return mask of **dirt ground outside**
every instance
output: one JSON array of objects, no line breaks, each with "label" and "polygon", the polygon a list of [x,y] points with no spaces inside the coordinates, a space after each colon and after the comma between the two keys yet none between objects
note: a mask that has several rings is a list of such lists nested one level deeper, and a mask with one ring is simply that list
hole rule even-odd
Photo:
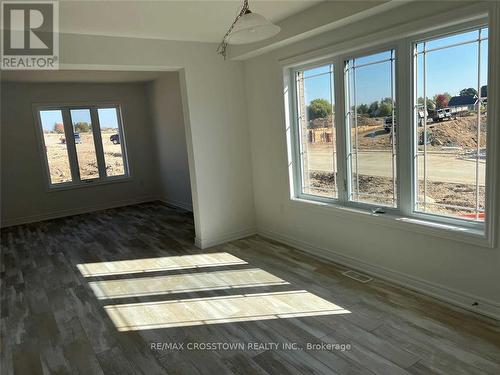
[{"label": "dirt ground outside", "polygon": [[[49,166],[51,182],[54,184],[72,181],[71,173],[67,151],[67,145],[60,140],[64,139],[64,134],[49,133],[45,133],[44,136],[47,158]],[[81,143],[76,144],[77,155],[81,179],[91,179],[99,177],[93,135],[90,131],[85,133],[80,133]],[[110,136],[117,133],[113,131],[107,131],[101,133],[106,167],[106,172],[107,176],[118,176],[124,174],[124,167],[121,144],[114,145],[110,140]]]},{"label": "dirt ground outside", "polygon": [[[427,177],[428,181],[455,183],[475,184],[476,176],[476,161],[465,153],[451,150],[447,152],[441,151],[429,151],[426,157],[426,169]],[[357,171],[361,175],[368,175],[392,178],[392,168],[391,161],[393,152],[380,150],[359,150],[358,155]],[[334,162],[333,158],[332,145],[324,144],[315,144],[309,146],[307,155],[308,159],[308,166],[310,171],[321,172],[330,172],[334,171]],[[479,160],[479,184],[484,186],[485,178],[485,160]],[[424,158],[420,157],[418,161],[418,166],[419,176],[423,176],[424,162]],[[353,156],[353,170],[356,170],[356,161]]]},{"label": "dirt ground outside", "polygon": [[[462,217],[472,214],[475,207],[476,192],[475,185],[467,184],[461,184],[429,181],[427,185],[427,200],[425,210],[432,213],[452,215]],[[358,201],[392,206],[393,186],[391,178],[375,176],[359,175],[359,181],[360,193],[367,195],[353,196],[360,199]],[[335,174],[330,172],[310,172],[310,187],[306,193],[328,197],[335,197]],[[485,195],[485,190],[484,186],[479,186],[479,206],[480,210],[484,210]],[[419,201],[421,206],[420,210],[423,211],[423,189],[421,182],[420,187]],[[470,209],[461,209],[457,207],[464,207]]]},{"label": "dirt ground outside", "polygon": [[[477,144],[478,133],[476,114],[463,117],[458,117],[452,120],[433,123],[432,122],[427,125],[427,147],[428,151],[438,151],[447,150],[451,148],[458,149],[474,149]],[[358,138],[360,150],[390,150],[392,147],[392,134],[384,130],[383,121],[373,121],[370,125],[358,126]],[[486,147],[486,116],[482,115],[481,120],[482,125],[480,129],[480,148]],[[424,127],[418,127],[419,149],[423,149],[423,137]],[[353,130],[352,134],[353,138],[355,134]],[[396,135],[397,133],[397,124],[396,126]]]},{"label": "dirt ground outside", "polygon": [[[467,116],[448,121],[427,125],[427,152],[425,160],[427,183],[425,198],[427,212],[464,216],[473,213],[476,206],[476,160],[478,132],[476,116]],[[353,157],[353,170],[357,170],[359,181],[359,196],[353,198],[357,200],[388,205],[393,205],[392,158],[392,133],[385,131],[381,122],[373,122],[373,124],[364,126],[358,129],[358,143],[357,166]],[[309,173],[309,193],[331,197],[335,195],[335,179],[333,143],[320,142],[318,143],[308,143],[306,160]],[[479,136],[480,154],[478,165],[479,179],[479,209],[484,211],[485,193],[485,162],[486,126],[482,126]],[[417,166],[419,180],[423,180],[424,158],[419,156]],[[420,140],[419,150],[423,150],[423,128],[419,127],[418,134]],[[419,189],[419,202],[424,201],[423,181]],[[481,120],[486,124],[486,117]]]}]

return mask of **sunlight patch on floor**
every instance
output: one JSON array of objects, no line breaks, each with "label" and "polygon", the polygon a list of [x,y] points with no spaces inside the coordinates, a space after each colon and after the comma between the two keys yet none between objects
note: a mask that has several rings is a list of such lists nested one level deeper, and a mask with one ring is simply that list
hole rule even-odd
[{"label": "sunlight patch on floor", "polygon": [[110,280],[90,282],[89,285],[98,299],[122,298],[155,295],[192,292],[199,291],[243,288],[250,287],[258,287],[278,285],[285,285],[289,283],[267,272],[260,269],[244,269],[240,270],[232,270],[183,274],[165,276]]},{"label": "sunlight patch on floor", "polygon": [[248,263],[228,253],[223,252],[219,253],[201,254],[177,256],[153,258],[91,263],[78,264],[77,267],[84,277],[90,277],[151,272],[160,271],[166,271],[184,269],[210,267],[215,267],[245,264]]},{"label": "sunlight patch on floor", "polygon": [[296,290],[294,291],[236,295],[178,300],[103,306],[105,310],[119,331],[132,331],[139,330],[226,323],[321,315],[340,314],[351,313],[343,308],[304,290]]},{"label": "sunlight patch on floor", "polygon": [[[103,307],[119,331],[129,331],[250,321],[351,313],[345,309],[305,290],[266,292],[230,295],[228,291],[244,288],[259,288],[286,285],[291,283],[259,268],[230,269],[236,265],[249,265],[246,261],[225,252],[214,253],[78,264],[78,268],[84,277],[104,277],[124,274],[124,278],[90,281],[89,286],[99,300],[110,300],[116,298],[137,298],[178,293],[195,293],[207,291],[224,290],[224,295],[212,297],[203,297],[122,304],[110,304]],[[194,268],[197,272],[180,273],[160,276],[128,277],[125,275],[158,271],[181,270]],[[222,270],[207,270],[206,267],[229,267]]]}]

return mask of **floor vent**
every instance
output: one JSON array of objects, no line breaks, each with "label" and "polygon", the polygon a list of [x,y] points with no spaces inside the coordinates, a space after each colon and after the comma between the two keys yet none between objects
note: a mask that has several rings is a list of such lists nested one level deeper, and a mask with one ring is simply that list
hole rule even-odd
[{"label": "floor vent", "polygon": [[372,279],[372,278],[352,270],[350,270],[342,273],[343,275],[358,281],[364,283],[366,283],[374,279]]}]

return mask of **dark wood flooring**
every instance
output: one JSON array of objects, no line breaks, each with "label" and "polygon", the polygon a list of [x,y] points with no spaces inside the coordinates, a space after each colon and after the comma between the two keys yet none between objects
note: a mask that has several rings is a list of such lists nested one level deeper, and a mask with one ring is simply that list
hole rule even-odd
[{"label": "dark wood flooring", "polygon": [[[500,330],[497,324],[448,307],[431,299],[377,280],[364,284],[345,277],[342,267],[304,254],[287,246],[256,236],[201,251],[193,246],[193,220],[190,214],[155,203],[151,203],[2,229],[1,234],[1,292],[2,374],[256,374],[500,374]],[[215,264],[211,266],[171,266],[169,258],[156,267],[121,273],[130,263],[109,263],[124,260],[135,260],[152,265],[145,258],[162,258],[210,253],[226,253],[243,261],[239,264]],[[228,283],[221,279],[210,279],[210,273],[248,269],[263,270],[267,281],[275,277],[285,282]],[[108,273],[83,276],[80,265],[89,263],[110,264]],[[241,309],[250,295],[259,300],[260,296],[272,296],[257,307],[263,311],[250,318],[247,313],[258,308],[251,302]],[[334,304],[350,312],[323,315],[322,302]],[[136,292],[147,277],[156,278],[149,291]],[[139,328],[150,319],[155,325],[162,319],[174,325]],[[288,300],[290,291],[305,291],[304,299]],[[107,309],[109,305],[117,306],[121,315],[112,319]],[[205,313],[220,320],[214,325],[204,318]],[[243,345],[230,348],[217,346],[229,343]],[[132,321],[140,325],[120,331],[117,327],[132,327]],[[125,284],[104,282],[128,279]],[[161,308],[150,315],[151,305]],[[187,306],[195,300],[196,312]],[[142,278],[142,283],[135,285],[133,278]],[[227,296],[238,296],[238,300],[227,300]],[[236,319],[243,312],[247,318]],[[127,294],[127,287],[136,288]],[[117,295],[107,295],[112,289]],[[300,309],[309,313],[294,313]]]}]

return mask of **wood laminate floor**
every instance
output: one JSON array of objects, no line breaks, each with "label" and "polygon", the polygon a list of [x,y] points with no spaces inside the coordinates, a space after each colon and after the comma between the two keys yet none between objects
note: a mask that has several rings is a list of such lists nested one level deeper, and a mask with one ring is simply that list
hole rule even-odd
[{"label": "wood laminate floor", "polygon": [[1,292],[2,374],[210,374],[214,375],[229,374],[500,374],[500,329],[496,324],[450,308],[431,299],[376,280],[364,285],[342,275],[342,267],[304,254],[287,246],[256,236],[201,251],[193,246],[194,227],[191,215],[183,211],[152,203],[2,229]]}]

